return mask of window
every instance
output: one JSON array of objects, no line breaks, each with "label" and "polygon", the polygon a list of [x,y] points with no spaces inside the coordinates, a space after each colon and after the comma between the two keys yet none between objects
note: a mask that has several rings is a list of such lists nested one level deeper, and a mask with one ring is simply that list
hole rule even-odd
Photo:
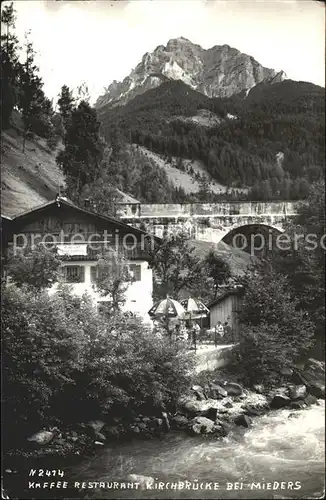
[{"label": "window", "polygon": [[129,267],[130,273],[131,273],[134,280],[135,281],[141,281],[141,265],[139,264],[130,264]]},{"label": "window", "polygon": [[75,265],[73,266],[64,266],[63,269],[63,274],[65,282],[70,283],[81,283],[85,281],[85,270],[84,266],[79,265]]},{"label": "window", "polygon": [[97,278],[97,266],[91,266],[91,282],[96,282]]}]

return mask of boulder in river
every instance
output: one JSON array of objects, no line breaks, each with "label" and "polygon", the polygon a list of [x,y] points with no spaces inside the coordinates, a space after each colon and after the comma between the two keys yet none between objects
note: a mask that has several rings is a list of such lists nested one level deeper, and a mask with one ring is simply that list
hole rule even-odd
[{"label": "boulder in river", "polygon": [[106,437],[114,440],[120,437],[121,431],[118,425],[112,425],[106,424],[104,428],[103,427],[102,432]]},{"label": "boulder in river", "polygon": [[207,399],[207,397],[203,390],[199,391],[194,391],[195,395],[197,399],[197,400],[202,401]]},{"label": "boulder in river", "polygon": [[296,400],[291,402],[290,407],[292,409],[297,409],[297,410],[305,408],[306,404],[303,400]]},{"label": "boulder in river", "polygon": [[196,397],[196,399],[200,401],[203,400],[207,399],[207,397],[205,393],[205,391],[203,387],[199,385],[193,385],[192,388],[191,388]]},{"label": "boulder in river", "polygon": [[309,392],[311,395],[317,396],[315,397],[320,398],[324,399],[325,397],[325,385],[317,381],[313,381],[315,382],[311,382],[308,386]]},{"label": "boulder in river", "polygon": [[318,398],[325,398],[325,364],[312,358],[310,358],[303,368],[296,368],[293,374],[292,379],[294,383],[306,385],[308,392]]},{"label": "boulder in river", "polygon": [[305,398],[307,394],[307,390],[306,386],[302,384],[303,385],[294,385],[289,387],[289,395],[291,399],[291,400],[295,400],[304,399]]},{"label": "boulder in river", "polygon": [[215,392],[218,398],[219,397],[227,397],[228,395],[228,393],[226,389],[217,384],[211,383],[210,386],[210,390]]},{"label": "boulder in river", "polygon": [[203,412],[202,412],[200,416],[202,416],[214,421],[216,420],[218,413],[218,409],[214,408],[209,408],[209,409]]},{"label": "boulder in river", "polygon": [[270,407],[273,409],[278,409],[286,407],[290,405],[291,401],[291,400],[288,396],[278,393],[280,394],[275,394],[270,404]]},{"label": "boulder in river", "polygon": [[291,377],[293,374],[293,369],[288,367],[282,367],[280,371],[280,374],[284,376],[285,377]]},{"label": "boulder in river", "polygon": [[220,426],[215,424],[215,422],[205,417],[199,416],[201,417],[195,417],[190,423],[189,429],[190,433],[196,435],[207,434],[211,434],[215,433],[219,431],[220,433],[221,429]]},{"label": "boulder in river", "polygon": [[190,399],[183,402],[180,404],[181,410],[182,410],[188,414],[193,415],[195,415],[207,410],[209,407],[207,400],[203,401],[193,400]]},{"label": "boulder in river", "polygon": [[196,391],[203,392],[203,390],[204,390],[202,386],[198,385],[193,385],[191,389],[193,390],[191,391],[198,392]]},{"label": "boulder in river", "polygon": [[181,429],[185,430],[188,426],[188,420],[185,416],[181,415],[175,415],[171,420],[171,427],[176,430]]},{"label": "boulder in river", "polygon": [[233,382],[227,382],[223,387],[224,389],[227,393],[227,395],[232,396],[241,396],[243,393],[243,389],[240,384]]},{"label": "boulder in river", "polygon": [[96,434],[97,431],[98,432],[102,431],[101,430],[105,425],[105,423],[103,421],[99,420],[94,420],[90,421],[86,424],[87,426],[92,428]]},{"label": "boulder in river", "polygon": [[249,428],[251,424],[251,420],[249,416],[243,414],[238,416],[237,416],[234,421],[235,424],[239,426],[243,426],[244,427]]},{"label": "boulder in river", "polygon": [[310,394],[309,393],[307,397],[306,397],[304,401],[306,405],[310,406],[310,405],[318,403],[318,400],[316,396]]},{"label": "boulder in river", "polygon": [[248,405],[244,407],[244,414],[248,416],[252,416],[253,417],[262,415],[264,413],[265,409],[264,407],[254,407],[250,405]]},{"label": "boulder in river", "polygon": [[255,384],[253,387],[254,390],[259,394],[264,394],[266,390],[264,385],[262,384]]},{"label": "boulder in river", "polygon": [[59,430],[60,429],[54,428],[48,431],[46,430],[42,430],[34,434],[27,439],[28,442],[38,445],[46,445],[50,443],[54,438],[59,436],[61,434]]}]

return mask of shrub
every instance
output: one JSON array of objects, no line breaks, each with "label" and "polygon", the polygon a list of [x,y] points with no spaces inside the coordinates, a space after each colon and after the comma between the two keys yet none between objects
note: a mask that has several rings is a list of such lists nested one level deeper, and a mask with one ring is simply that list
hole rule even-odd
[{"label": "shrub", "polygon": [[298,301],[293,295],[287,278],[271,271],[264,274],[257,273],[246,279],[246,287],[242,310],[240,314],[241,329],[240,340],[235,349],[238,361],[244,376],[245,381],[250,384],[258,383],[275,384],[281,381],[282,377],[281,372],[282,368],[290,367],[298,360],[300,356],[308,350],[312,343],[313,331],[313,325],[304,312],[298,308]]},{"label": "shrub", "polygon": [[90,298],[73,296],[67,286],[60,286],[58,292],[51,296],[45,291],[11,285],[4,287],[2,300],[3,360],[3,417],[6,429],[6,437],[10,443],[14,436],[19,439],[45,425],[63,425],[86,421],[90,418],[103,417],[110,421],[117,417],[124,421],[137,411],[150,412],[171,406],[188,384],[188,374],[193,366],[193,361],[182,347],[169,344],[168,339],[157,337],[137,318],[117,313],[108,317],[99,315]]}]

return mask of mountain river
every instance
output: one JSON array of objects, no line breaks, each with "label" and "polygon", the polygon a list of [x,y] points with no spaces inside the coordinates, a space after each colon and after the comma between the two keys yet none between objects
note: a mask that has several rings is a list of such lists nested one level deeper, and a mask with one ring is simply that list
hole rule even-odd
[{"label": "mountain river", "polygon": [[[324,498],[325,447],[324,440],[325,426],[324,401],[320,401],[307,409],[297,411],[279,410],[254,419],[251,429],[238,428],[221,441],[198,437],[191,437],[172,431],[161,440],[135,441],[102,448],[92,459],[85,460],[65,473],[70,484],[80,490],[84,498],[97,499],[125,498],[174,499],[190,498],[241,499],[260,498],[265,499]],[[140,482],[139,487],[130,481]],[[127,477],[134,473],[134,480]],[[139,475],[148,477],[142,479]]]}]

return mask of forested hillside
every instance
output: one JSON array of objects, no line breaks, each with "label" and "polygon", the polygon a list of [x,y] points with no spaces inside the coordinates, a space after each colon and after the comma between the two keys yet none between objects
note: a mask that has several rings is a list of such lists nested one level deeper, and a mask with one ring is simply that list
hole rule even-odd
[{"label": "forested hillside", "polygon": [[[219,182],[231,187],[252,186],[251,196],[256,199],[268,199],[272,198],[297,199],[307,196],[309,184],[323,176],[324,166],[325,105],[324,98],[324,89],[310,83],[287,80],[281,83],[256,85],[247,95],[239,95],[224,99],[210,99],[179,81],[170,81],[135,98],[124,106],[113,108],[102,108],[98,111],[103,133],[107,141],[122,140],[136,143],[167,157],[176,156],[187,159],[197,159],[203,161],[209,174]],[[216,114],[220,123],[214,126],[201,126],[183,117],[195,116],[203,108]]]}]

